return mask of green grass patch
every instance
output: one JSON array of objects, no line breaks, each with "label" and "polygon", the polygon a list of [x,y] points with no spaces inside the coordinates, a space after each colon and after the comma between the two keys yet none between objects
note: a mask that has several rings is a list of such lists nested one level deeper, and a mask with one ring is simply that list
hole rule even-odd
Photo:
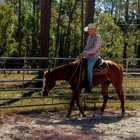
[{"label": "green grass patch", "polygon": [[[40,94],[42,90],[30,90],[30,86],[24,91],[0,91],[0,107],[7,107],[5,108],[0,108],[0,113],[5,113],[24,112],[22,111],[30,112],[35,111],[40,112],[55,111],[66,110],[68,109],[72,94],[72,90],[69,87],[69,86],[68,82],[62,81],[57,81],[55,89],[50,90],[50,95],[54,98],[42,98]],[[5,89],[7,88],[12,89],[13,87],[17,89],[21,89],[22,86],[22,82],[18,83],[18,87],[14,82],[2,82],[2,80],[22,80],[23,78],[23,74],[16,74],[12,73],[14,74],[0,74],[0,80],[1,80],[0,84],[1,88],[5,87]],[[137,75],[136,79],[132,80],[128,80],[126,84],[124,80],[124,85],[130,86],[134,86],[135,87],[128,88],[126,90],[127,94],[132,93],[139,94],[140,92],[140,88],[135,88],[140,85],[140,80],[137,79],[139,78]],[[95,95],[93,96],[88,96],[86,99],[90,101],[100,101],[102,102],[103,98],[101,94],[101,88],[99,87],[97,88],[93,88],[91,94]],[[109,88],[109,92],[110,96],[109,95],[109,100],[119,100],[116,92],[114,88],[115,87],[110,86]],[[126,109],[135,109],[140,108],[140,103],[138,102],[136,103],[125,103]],[[120,109],[120,103],[107,103],[106,109],[109,108]],[[24,77],[25,81],[30,79],[32,82],[32,79],[36,78],[37,74],[25,74]],[[92,103],[87,103],[85,107],[86,110],[93,110],[94,108],[94,104]],[[130,100],[139,100],[140,102],[140,98],[136,97],[130,97],[125,99]],[[100,109],[102,105],[102,103],[97,103],[96,104],[96,109]],[[76,111],[78,109],[76,105],[75,104],[74,108]],[[130,76],[127,78],[135,78],[134,76]],[[13,106],[19,106],[21,107],[16,107],[10,108]],[[99,94],[101,95],[99,97],[98,93]],[[60,96],[55,96],[55,95],[59,95]],[[29,107],[24,107],[24,106],[28,106]],[[31,88],[34,88],[34,84],[33,87]],[[68,95],[69,96],[64,96],[66,95]],[[29,98],[32,97],[31,99]],[[38,97],[40,98],[35,98]],[[49,105],[52,104],[54,105]]]},{"label": "green grass patch", "polygon": [[[0,74],[0,80],[19,80],[23,79],[23,74],[21,73],[19,74],[14,73],[10,74]],[[32,79],[36,77],[38,75],[36,74],[26,74],[25,72],[24,77],[26,79]]]}]

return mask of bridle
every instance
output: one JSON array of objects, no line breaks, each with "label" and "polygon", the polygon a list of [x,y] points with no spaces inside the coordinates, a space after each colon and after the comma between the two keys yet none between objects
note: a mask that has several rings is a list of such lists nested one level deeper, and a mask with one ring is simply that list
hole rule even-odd
[{"label": "bridle", "polygon": [[45,79],[45,85],[47,83],[49,88],[47,89],[46,90],[44,86],[44,89],[46,91],[48,92],[52,89],[50,88],[52,83],[54,82],[52,74],[53,76],[53,74],[49,69],[48,71],[49,76],[48,74],[48,80],[46,81]]}]

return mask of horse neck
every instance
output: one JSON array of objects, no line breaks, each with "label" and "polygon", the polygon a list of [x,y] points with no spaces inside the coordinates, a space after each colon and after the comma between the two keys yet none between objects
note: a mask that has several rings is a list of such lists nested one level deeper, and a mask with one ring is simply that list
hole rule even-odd
[{"label": "horse neck", "polygon": [[65,65],[64,65],[54,68],[53,72],[54,74],[54,80],[56,81],[60,80],[64,80],[69,81],[74,72],[75,69],[76,71],[77,64],[75,63],[70,63]]}]

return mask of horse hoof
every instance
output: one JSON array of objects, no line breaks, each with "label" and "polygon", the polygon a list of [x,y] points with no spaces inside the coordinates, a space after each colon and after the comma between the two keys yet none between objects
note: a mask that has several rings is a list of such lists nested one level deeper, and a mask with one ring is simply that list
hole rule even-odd
[{"label": "horse hoof", "polygon": [[70,116],[68,115],[66,115],[66,118],[70,118]]},{"label": "horse hoof", "polygon": [[122,113],[121,117],[125,117],[127,115],[124,113]]},{"label": "horse hoof", "polygon": [[103,112],[101,112],[100,115],[101,117],[103,114]]},{"label": "horse hoof", "polygon": [[70,116],[69,112],[66,116],[66,118],[69,118]]},{"label": "horse hoof", "polygon": [[86,115],[84,114],[81,116],[86,117]]}]

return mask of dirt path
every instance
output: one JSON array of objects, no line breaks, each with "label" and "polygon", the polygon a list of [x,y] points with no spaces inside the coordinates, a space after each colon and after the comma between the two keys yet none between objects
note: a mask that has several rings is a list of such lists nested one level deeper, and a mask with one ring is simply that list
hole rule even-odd
[{"label": "dirt path", "polygon": [[[140,110],[136,110],[126,111],[126,115],[127,116],[123,117],[119,114],[121,112],[109,110],[105,112],[103,116],[100,116],[98,111],[94,113],[94,118],[93,115],[93,111],[86,111],[87,117],[83,118],[78,116],[78,112],[76,111],[72,113],[72,117],[67,119],[66,117],[65,119],[66,112],[43,113],[27,113],[8,115],[1,115],[0,118],[0,140],[140,140]],[[114,112],[116,113],[111,113]]]}]

